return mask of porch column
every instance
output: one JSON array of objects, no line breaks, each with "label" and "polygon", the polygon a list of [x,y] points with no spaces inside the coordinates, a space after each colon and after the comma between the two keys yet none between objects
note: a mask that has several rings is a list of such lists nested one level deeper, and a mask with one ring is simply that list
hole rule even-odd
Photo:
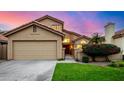
[{"label": "porch column", "polygon": [[62,48],[62,56],[64,60],[65,58],[65,48]]}]

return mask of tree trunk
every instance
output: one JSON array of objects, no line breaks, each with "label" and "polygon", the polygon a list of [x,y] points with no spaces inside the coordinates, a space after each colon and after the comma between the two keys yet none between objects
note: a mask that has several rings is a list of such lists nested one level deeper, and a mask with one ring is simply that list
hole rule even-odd
[{"label": "tree trunk", "polygon": [[92,61],[95,62],[96,62],[95,57],[92,57]]},{"label": "tree trunk", "polygon": [[111,62],[110,61],[108,57],[107,55],[106,57],[105,57],[107,62]]}]

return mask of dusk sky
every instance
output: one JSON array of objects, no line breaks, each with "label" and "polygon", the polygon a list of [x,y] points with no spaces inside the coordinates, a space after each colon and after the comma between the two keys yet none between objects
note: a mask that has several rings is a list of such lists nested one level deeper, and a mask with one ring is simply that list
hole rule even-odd
[{"label": "dusk sky", "polygon": [[70,31],[73,31],[82,34],[87,35],[91,35],[93,33],[97,32],[101,34],[104,34],[104,25],[109,22],[114,22],[116,25],[116,31],[121,30],[119,29],[124,29],[124,12],[85,12],[77,11],[63,12],[65,11],[57,12],[42,12],[38,11],[32,12],[34,11],[26,12],[27,11],[23,12],[24,11],[13,12],[9,11],[11,12],[0,12],[0,29],[3,30],[10,30],[23,24],[29,22],[45,15],[49,15],[57,18],[65,22],[64,24],[64,28]]}]

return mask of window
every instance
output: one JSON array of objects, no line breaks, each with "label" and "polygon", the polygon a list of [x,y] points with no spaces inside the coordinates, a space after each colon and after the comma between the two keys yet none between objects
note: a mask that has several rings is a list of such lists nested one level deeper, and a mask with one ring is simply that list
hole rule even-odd
[{"label": "window", "polygon": [[33,28],[33,32],[34,32],[38,31],[36,30],[36,26],[34,24]]},{"label": "window", "polygon": [[86,41],[83,40],[79,43],[83,44],[86,44]]},{"label": "window", "polygon": [[57,24],[50,26],[53,28],[51,29],[57,30],[61,30],[61,26]]},{"label": "window", "polygon": [[82,48],[82,45],[78,44],[80,45],[76,45],[78,46],[75,48],[80,49]]},{"label": "window", "polygon": [[65,38],[63,41],[63,43],[70,43],[70,39],[69,38]]}]

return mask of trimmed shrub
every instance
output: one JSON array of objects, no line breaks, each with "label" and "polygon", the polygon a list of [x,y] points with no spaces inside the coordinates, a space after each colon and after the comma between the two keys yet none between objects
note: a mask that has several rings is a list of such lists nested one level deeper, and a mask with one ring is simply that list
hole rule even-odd
[{"label": "trimmed shrub", "polygon": [[124,62],[113,62],[108,66],[115,67],[124,67]]},{"label": "trimmed shrub", "polygon": [[78,62],[79,60],[80,59],[76,59],[74,60]]},{"label": "trimmed shrub", "polygon": [[60,61],[63,61],[65,59],[61,58],[56,60]]},{"label": "trimmed shrub", "polygon": [[117,62],[113,62],[108,66],[115,67],[119,67],[119,64]]},{"label": "trimmed shrub", "polygon": [[82,62],[87,63],[89,63],[89,57],[87,56],[83,56],[82,58]]},{"label": "trimmed shrub", "polygon": [[112,44],[90,44],[86,45],[83,49],[83,52],[89,56],[91,56],[93,61],[95,61],[95,57],[106,57],[106,61],[109,61],[108,56],[114,54],[119,53],[120,52],[120,48]]}]

